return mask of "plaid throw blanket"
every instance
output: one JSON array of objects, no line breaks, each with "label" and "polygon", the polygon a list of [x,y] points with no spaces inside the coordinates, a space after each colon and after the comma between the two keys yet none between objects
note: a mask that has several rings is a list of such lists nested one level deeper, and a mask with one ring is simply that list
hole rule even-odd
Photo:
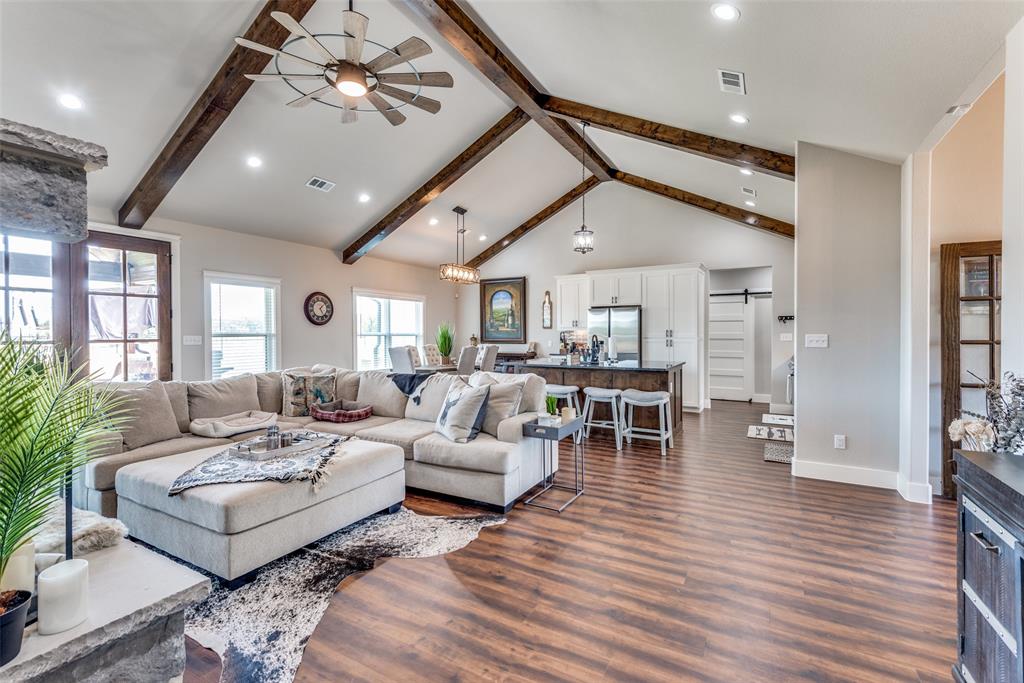
[{"label": "plaid throw blanket", "polygon": [[[190,488],[213,484],[266,481],[288,482],[309,480],[314,491],[318,490],[329,475],[327,467],[342,442],[356,438],[310,431],[293,433],[296,445],[308,443],[308,448],[289,449],[286,455],[265,460],[257,460],[233,454],[228,448],[182,474],[173,482],[168,491],[168,496],[174,496]],[[241,442],[246,445],[257,443],[261,437]]]}]

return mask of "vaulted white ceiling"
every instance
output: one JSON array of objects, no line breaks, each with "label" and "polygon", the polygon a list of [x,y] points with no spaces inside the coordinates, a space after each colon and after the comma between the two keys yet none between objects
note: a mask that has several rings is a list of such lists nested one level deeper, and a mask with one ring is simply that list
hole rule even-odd
[{"label": "vaulted white ceiling", "polygon": [[[718,22],[709,14],[710,2],[571,0],[470,0],[466,6],[549,92],[565,98],[791,154],[798,138],[896,162],[912,151],[1001,44],[1006,32],[1024,13],[1024,2],[737,2],[743,17],[735,25]],[[393,128],[375,113],[363,114],[358,124],[341,126],[337,110],[317,105],[295,110],[283,106],[293,95],[284,84],[256,83],[159,207],[159,216],[332,248],[344,248],[511,109],[512,104],[428,27],[394,2],[360,0],[356,7],[370,17],[369,38],[390,46],[414,34],[427,39],[435,53],[414,62],[418,69],[451,71],[457,87],[429,90],[444,106],[436,117],[407,107],[408,122]],[[247,29],[263,0],[14,2],[1,0],[0,11],[0,116],[97,142],[110,150],[110,167],[90,175],[90,202],[98,216],[113,216],[233,46],[231,38]],[[450,259],[453,251],[453,205],[469,208],[467,254],[470,258],[579,182],[579,163],[531,122],[374,250],[373,256],[429,265]],[[617,168],[743,207],[742,185],[758,190],[756,211],[792,222],[794,183],[766,176],[743,177],[733,167],[591,128],[590,135]],[[345,1],[319,0],[302,22],[315,32],[338,32]],[[750,93],[744,97],[719,92],[715,68],[744,70]],[[55,103],[61,92],[74,92],[86,102],[82,111],[64,110]],[[303,187],[313,174],[338,183],[328,195]],[[751,123],[741,127],[727,121],[733,111],[747,114]],[[244,164],[248,155],[260,155],[264,166],[254,170]]]}]

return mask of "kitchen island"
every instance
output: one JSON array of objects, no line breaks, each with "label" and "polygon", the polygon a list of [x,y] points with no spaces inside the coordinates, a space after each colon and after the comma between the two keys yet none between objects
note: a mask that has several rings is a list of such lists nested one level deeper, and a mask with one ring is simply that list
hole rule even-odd
[{"label": "kitchen island", "polygon": [[[683,409],[682,384],[684,362],[646,361],[625,361],[590,364],[581,363],[567,364],[562,357],[545,357],[514,363],[514,373],[533,373],[542,376],[549,384],[574,385],[580,387],[579,400],[581,408],[584,402],[583,389],[587,387],[626,389],[636,389],[642,391],[668,391],[671,396],[670,401],[672,420],[674,430],[681,430]],[[636,408],[634,414],[635,426],[658,428],[657,410],[653,408]],[[595,411],[595,419],[610,419],[609,407],[605,404],[597,404]]]}]

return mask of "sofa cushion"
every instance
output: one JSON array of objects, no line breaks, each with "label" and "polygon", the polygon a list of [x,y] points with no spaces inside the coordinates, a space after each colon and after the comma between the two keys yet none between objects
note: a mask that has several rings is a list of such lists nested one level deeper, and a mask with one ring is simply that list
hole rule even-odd
[{"label": "sofa cushion", "polygon": [[260,411],[246,411],[241,413],[215,418],[204,418],[193,420],[190,426],[190,432],[195,435],[213,438],[229,438],[238,434],[266,429],[277,424],[277,414]]},{"label": "sofa cushion", "polygon": [[219,445],[226,445],[232,442],[228,439],[212,439],[186,434],[180,438],[154,443],[143,447],[89,461],[84,470],[85,482],[88,487],[99,490],[107,490],[114,487],[116,473],[120,468],[133,463]]},{"label": "sofa cushion", "polygon": [[370,403],[373,407],[374,415],[399,418],[405,417],[407,398],[390,378],[389,373],[378,371],[367,371],[360,373],[359,385],[356,400],[361,403]]},{"label": "sofa cushion", "polygon": [[177,423],[179,432],[188,432],[190,423],[187,388],[187,383],[179,381],[165,381],[163,384],[169,400],[170,400]]},{"label": "sofa cushion", "polygon": [[523,385],[516,383],[490,385],[486,411],[483,424],[481,430],[485,433],[497,437],[500,422],[518,414],[523,392]]},{"label": "sofa cushion", "polygon": [[475,439],[481,430],[485,418],[490,386],[471,387],[460,379],[452,382],[448,390],[443,407],[435,423],[435,430],[454,442],[463,443]]},{"label": "sofa cushion", "polygon": [[248,410],[260,410],[256,378],[250,374],[235,377],[208,381],[188,382],[189,415],[191,420],[229,415]]},{"label": "sofa cushion", "polygon": [[546,383],[544,379],[538,375],[530,373],[520,374],[511,374],[484,372],[478,371],[469,377],[469,384],[474,387],[492,384],[519,383],[523,385],[523,395],[518,412],[541,412],[545,411]]},{"label": "sofa cushion", "polygon": [[283,408],[283,390],[282,373],[278,371],[273,372],[257,373],[254,375],[257,383],[257,395],[260,406],[260,410],[266,412],[281,413]]},{"label": "sofa cushion", "polygon": [[308,480],[284,483],[271,481],[207,485],[189,489],[175,496],[167,496],[168,488],[179,475],[219,452],[217,447],[134,464],[121,469],[117,476],[117,494],[141,505],[220,533],[231,534],[241,532],[289,515],[340,495],[402,470],[404,465],[401,449],[387,444],[357,440],[341,443],[328,468],[330,476],[324,478],[316,493]]},{"label": "sofa cushion", "polygon": [[316,403],[329,403],[335,401],[335,376],[333,372],[327,372],[318,374],[299,372],[286,371],[282,373],[283,389],[283,405],[282,412],[286,417],[301,416],[308,416],[310,406]]},{"label": "sofa cushion", "polygon": [[335,389],[335,396],[336,400],[356,401],[357,399],[361,373],[352,370],[342,369],[337,369],[335,376],[336,380]]},{"label": "sofa cushion", "polygon": [[449,440],[442,435],[435,433],[415,441],[413,445],[413,459],[417,462],[439,466],[497,474],[507,474],[519,468],[519,458],[514,444],[502,442],[487,434],[480,434],[475,440],[465,443],[456,443]]},{"label": "sofa cushion", "polygon": [[347,435],[351,436],[362,430],[394,422],[400,418],[373,415],[367,419],[348,423],[337,423],[321,421],[315,421],[303,426],[304,429],[329,433]]},{"label": "sofa cushion", "polygon": [[356,434],[357,438],[397,445],[404,450],[406,459],[413,459],[413,442],[434,432],[434,423],[415,419],[399,419],[389,423],[359,430]]},{"label": "sofa cushion", "polygon": [[126,421],[121,428],[126,449],[135,449],[157,442],[180,438],[181,434],[174,411],[162,381],[155,380],[141,387],[114,389],[116,396],[128,399],[124,405]]},{"label": "sofa cushion", "polygon": [[428,421],[433,423],[441,412],[448,389],[456,375],[438,373],[431,376],[418,387],[419,402],[410,399],[406,404],[405,417],[411,419]]}]

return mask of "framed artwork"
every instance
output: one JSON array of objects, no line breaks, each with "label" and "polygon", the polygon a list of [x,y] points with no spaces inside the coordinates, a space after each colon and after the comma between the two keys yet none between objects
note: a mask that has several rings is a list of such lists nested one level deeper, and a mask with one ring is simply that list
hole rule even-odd
[{"label": "framed artwork", "polygon": [[553,326],[553,309],[550,291],[545,291],[544,298],[542,304],[542,328],[547,329],[551,329]]},{"label": "framed artwork", "polygon": [[480,280],[480,299],[481,343],[526,343],[526,277],[518,278],[490,279]]}]

